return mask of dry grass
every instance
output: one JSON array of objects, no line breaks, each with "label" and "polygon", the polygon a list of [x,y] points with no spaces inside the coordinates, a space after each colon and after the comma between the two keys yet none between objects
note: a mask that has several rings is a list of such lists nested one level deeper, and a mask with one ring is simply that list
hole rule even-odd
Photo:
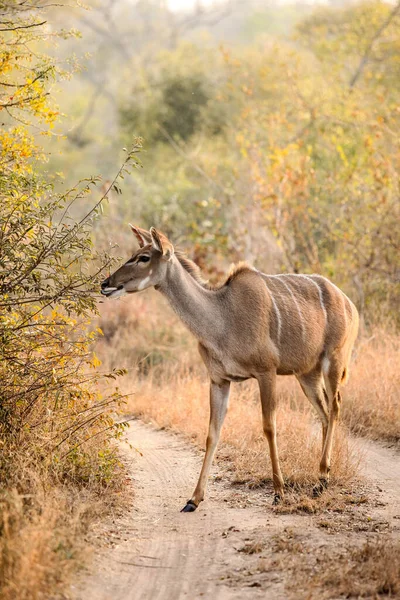
[{"label": "dry grass", "polygon": [[118,513],[127,506],[127,495],[124,468],[119,462],[115,444],[104,445],[104,436],[96,436],[85,445],[85,460],[77,454],[67,468],[51,454],[46,457],[43,451],[45,436],[37,440],[27,431],[26,436],[21,436],[18,444],[5,457],[3,448],[3,464],[7,465],[7,472],[0,474],[6,482],[0,491],[0,596],[2,600],[41,600],[45,598],[58,598],[73,572],[86,560],[87,548],[84,538],[95,521],[111,512]]},{"label": "dry grass", "polygon": [[[135,393],[129,405],[134,413],[153,420],[161,427],[171,427],[185,433],[203,447],[206,435],[208,420],[208,378],[183,370],[173,373],[155,378],[149,377],[137,382]],[[260,402],[256,382],[246,382],[233,386],[229,410],[223,430],[220,455],[228,456],[233,469],[232,480],[237,483],[247,483],[252,486],[261,485],[272,476],[266,441],[262,430]],[[285,478],[293,487],[303,491],[318,479],[318,464],[321,452],[320,428],[306,400],[298,399],[292,385],[286,382],[280,385],[278,417],[279,443],[282,469]],[[332,469],[333,482],[348,483],[357,473],[357,459],[345,434],[339,429],[336,441]]]},{"label": "dry grass", "polygon": [[68,483],[57,482],[39,466],[35,468],[28,466],[17,459],[13,467],[20,469],[15,488],[4,489],[0,494],[0,595],[3,600],[36,600],[46,598],[57,598],[73,573],[85,562],[88,549],[84,538],[93,523],[111,512],[118,514],[126,505],[126,497],[122,487],[122,470],[120,478],[117,473],[114,482],[108,487],[100,487],[94,484],[81,487]]},{"label": "dry grass", "polygon": [[125,368],[129,371],[130,377],[136,381],[138,377],[146,376],[151,372],[153,376],[159,371],[165,372],[167,368],[172,371],[183,363],[190,365],[197,361],[197,352],[196,345],[181,322],[174,316],[166,301],[155,290],[146,290],[146,294],[137,294],[133,297],[126,297],[116,301],[106,301],[100,305],[100,319],[99,324],[104,334],[98,346],[97,353],[102,360],[105,370],[110,371],[114,368]]},{"label": "dry grass", "polygon": [[61,490],[53,490],[44,498],[35,498],[34,506],[30,507],[28,516],[26,506],[27,498],[13,490],[2,496],[1,506],[2,518],[2,532],[0,544],[0,572],[2,599],[17,599],[24,600],[43,597],[50,590],[54,593],[58,586],[66,581],[76,564],[80,548],[76,541],[77,534],[82,527],[77,514],[70,518],[64,518],[69,509],[67,499]]},{"label": "dry grass", "polygon": [[398,598],[400,593],[400,543],[390,538],[373,538],[360,547],[353,546],[339,553],[333,549],[318,553],[318,560],[307,559],[296,565],[289,586],[294,598],[305,599],[319,598],[322,600],[334,598],[378,598],[383,597]]},{"label": "dry grass", "polygon": [[258,541],[249,541],[245,543],[242,547],[238,549],[238,553],[239,552],[252,555],[253,554],[258,554],[262,552],[265,546],[265,542],[261,540],[256,540]]},{"label": "dry grass", "polygon": [[350,375],[349,383],[345,390],[342,414],[342,419],[354,433],[376,439],[400,442],[400,336],[377,330],[369,339],[361,340],[357,348],[355,360]]}]

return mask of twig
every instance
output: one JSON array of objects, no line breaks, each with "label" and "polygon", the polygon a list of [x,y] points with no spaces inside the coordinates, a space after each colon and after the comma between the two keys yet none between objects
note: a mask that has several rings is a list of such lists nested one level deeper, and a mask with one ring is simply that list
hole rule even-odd
[{"label": "twig", "polygon": [[44,22],[29,24],[31,25],[23,25],[10,28],[2,28],[1,27],[0,32],[7,31],[12,31],[37,27],[41,26],[47,23],[47,21],[42,21]]},{"label": "twig", "polygon": [[396,17],[400,10],[400,0],[398,3],[392,10],[385,21],[382,24],[375,33],[371,39],[359,64],[353,76],[350,81],[349,86],[351,90],[355,85],[362,73],[369,59],[372,50],[375,43],[380,36],[383,32],[390,24],[392,20]]}]

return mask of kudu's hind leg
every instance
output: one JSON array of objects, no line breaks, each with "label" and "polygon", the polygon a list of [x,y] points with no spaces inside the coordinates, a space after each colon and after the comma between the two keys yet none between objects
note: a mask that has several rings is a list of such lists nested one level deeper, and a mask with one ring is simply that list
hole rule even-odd
[{"label": "kudu's hind leg", "polygon": [[209,473],[217,446],[219,439],[222,426],[227,411],[230,388],[230,383],[228,382],[218,385],[212,382],[210,388],[210,418],[208,434],[206,444],[206,451],[199,479],[192,497],[180,512],[193,512],[204,498]]},{"label": "kudu's hind leg", "polygon": [[[331,457],[334,434],[337,422],[340,414],[341,398],[339,387],[343,373],[343,363],[337,356],[330,360],[328,371],[324,374],[329,400],[329,420],[327,434],[320,464],[320,481],[319,492],[328,485],[331,462]],[[318,490],[314,489],[315,493],[318,494]]]},{"label": "kudu's hind leg", "polygon": [[321,369],[318,368],[304,375],[296,376],[304,393],[317,412],[322,424],[322,451],[324,450],[328,426],[328,397],[324,385],[324,381]]},{"label": "kudu's hind leg", "polygon": [[276,435],[276,372],[270,372],[258,378],[262,408],[263,422],[263,429],[268,441],[272,466],[274,493],[274,504],[278,504],[283,497],[284,493],[284,482],[280,468],[277,444]]}]

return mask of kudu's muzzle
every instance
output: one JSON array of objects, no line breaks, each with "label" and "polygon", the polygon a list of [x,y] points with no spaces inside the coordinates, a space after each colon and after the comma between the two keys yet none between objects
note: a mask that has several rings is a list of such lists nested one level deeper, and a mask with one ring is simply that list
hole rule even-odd
[{"label": "kudu's muzzle", "polygon": [[106,296],[110,296],[115,291],[123,289],[123,285],[118,285],[120,286],[114,287],[110,286],[110,277],[106,279],[101,283],[101,294]]}]

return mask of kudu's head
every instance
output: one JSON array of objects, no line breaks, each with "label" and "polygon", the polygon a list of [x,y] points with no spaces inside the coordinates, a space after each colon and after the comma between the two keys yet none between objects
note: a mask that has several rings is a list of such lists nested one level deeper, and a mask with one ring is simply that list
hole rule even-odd
[{"label": "kudu's head", "polygon": [[115,298],[130,293],[134,293],[158,285],[162,282],[166,275],[168,263],[172,259],[174,252],[173,246],[167,238],[153,227],[149,231],[130,225],[139,243],[140,249],[132,255],[130,259],[101,284],[101,293],[106,296]]}]

